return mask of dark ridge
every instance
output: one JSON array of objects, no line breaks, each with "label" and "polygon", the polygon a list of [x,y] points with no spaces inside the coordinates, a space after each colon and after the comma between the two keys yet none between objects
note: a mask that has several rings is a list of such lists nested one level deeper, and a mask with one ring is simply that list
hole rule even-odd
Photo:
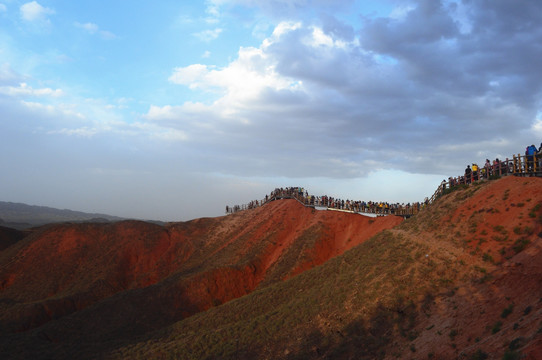
[{"label": "dark ridge", "polygon": [[28,205],[21,203],[6,202],[0,201],[0,225],[21,230],[50,223],[75,222],[111,222],[125,220],[120,217],[103,214],[82,212],[65,209],[59,209],[43,206]]},{"label": "dark ridge", "polygon": [[20,231],[16,229],[10,228],[11,227],[0,226],[0,251],[2,251],[24,238],[27,234],[27,232]]}]

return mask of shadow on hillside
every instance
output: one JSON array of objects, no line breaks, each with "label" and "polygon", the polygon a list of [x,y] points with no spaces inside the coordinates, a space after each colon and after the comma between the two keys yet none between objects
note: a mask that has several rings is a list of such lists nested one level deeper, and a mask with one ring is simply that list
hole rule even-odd
[{"label": "shadow on hillside", "polygon": [[307,337],[301,347],[301,351],[285,358],[290,360],[313,359],[376,359],[384,358],[388,346],[396,336],[402,336],[406,338],[411,338],[417,336],[413,331],[419,312],[415,304],[410,301],[399,300],[393,307],[385,307],[382,303],[378,305],[373,315],[367,320],[359,318],[350,322],[341,330],[334,330],[324,334],[319,331],[315,331]]}]

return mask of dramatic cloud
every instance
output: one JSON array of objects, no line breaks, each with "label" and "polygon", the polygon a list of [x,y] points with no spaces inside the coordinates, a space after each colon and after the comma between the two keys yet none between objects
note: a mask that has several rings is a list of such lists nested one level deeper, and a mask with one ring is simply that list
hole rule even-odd
[{"label": "dramatic cloud", "polygon": [[[132,5],[133,20],[115,22],[116,17],[126,16],[124,6],[113,2],[107,14],[55,3],[58,18],[52,31],[42,31],[53,11],[34,1],[20,6],[20,18],[8,23],[0,33],[0,104],[2,141],[2,167],[21,175],[15,180],[2,178],[6,195],[18,201],[45,193],[51,198],[82,199],[78,204],[112,202],[125,209],[156,214],[173,198],[168,219],[183,217],[174,211],[189,202],[201,207],[199,213],[187,205],[186,217],[217,215],[222,211],[205,212],[213,206],[222,208],[226,201],[239,202],[278,186],[305,186],[311,190],[356,197],[392,194],[414,201],[424,199],[444,177],[457,175],[470,163],[520,153],[528,143],[540,144],[542,128],[542,2],[498,0],[333,1],[329,0],[211,0],[173,4],[137,2]],[[95,41],[90,37],[116,38],[102,26],[123,34],[116,42]],[[37,173],[45,180],[30,193]]]},{"label": "dramatic cloud", "polygon": [[534,59],[542,58],[542,32],[538,25],[542,19],[542,5],[532,5],[520,10],[506,6],[507,2],[471,1],[468,11],[462,10],[462,23],[469,23],[470,32],[464,33],[456,4],[433,1],[418,1],[416,6],[405,8],[393,17],[366,19],[355,37],[351,27],[329,17],[324,18],[324,26],[285,22],[278,25],[272,36],[264,40],[259,48],[241,48],[237,59],[221,70],[198,64],[175,69],[169,81],[205,91],[222,89],[221,96],[212,104],[200,108],[208,132],[202,133],[185,119],[198,116],[185,114],[185,106],[152,108],[147,116],[167,127],[182,129],[193,140],[192,131],[202,137],[200,142],[216,147],[220,171],[248,174],[280,174],[284,176],[317,175],[324,169],[327,176],[340,177],[363,176],[372,170],[390,168],[413,172],[450,173],[470,160],[474,148],[478,148],[485,158],[513,154],[524,133],[523,129],[537,128],[536,115],[540,109],[542,70]]}]

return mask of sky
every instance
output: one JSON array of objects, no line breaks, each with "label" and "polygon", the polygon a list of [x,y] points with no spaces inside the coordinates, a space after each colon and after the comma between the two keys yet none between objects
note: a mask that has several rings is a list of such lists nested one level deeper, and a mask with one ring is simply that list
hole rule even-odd
[{"label": "sky", "polygon": [[542,2],[529,0],[340,0],[294,0],[120,1],[0,0],[0,200],[144,219],[179,221],[224,215],[224,207],[260,199],[277,187],[302,186],[312,194],[364,201],[415,202],[431,196],[442,180],[462,174],[467,164],[524,153],[525,146],[542,142]]}]

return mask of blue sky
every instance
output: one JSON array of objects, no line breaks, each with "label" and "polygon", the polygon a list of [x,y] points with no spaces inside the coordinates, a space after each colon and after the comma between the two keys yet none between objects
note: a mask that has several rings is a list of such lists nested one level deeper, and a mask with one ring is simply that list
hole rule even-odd
[{"label": "blue sky", "polygon": [[413,1],[249,0],[167,1],[28,1],[0,0],[0,200],[19,202],[146,219],[179,220],[222,215],[225,206],[260,198],[278,186],[303,186],[315,194],[363,200],[402,202],[420,201],[432,194],[442,179],[460,174],[468,164],[524,152],[525,146],[542,142],[541,100],[542,89],[542,3],[524,0]]}]

